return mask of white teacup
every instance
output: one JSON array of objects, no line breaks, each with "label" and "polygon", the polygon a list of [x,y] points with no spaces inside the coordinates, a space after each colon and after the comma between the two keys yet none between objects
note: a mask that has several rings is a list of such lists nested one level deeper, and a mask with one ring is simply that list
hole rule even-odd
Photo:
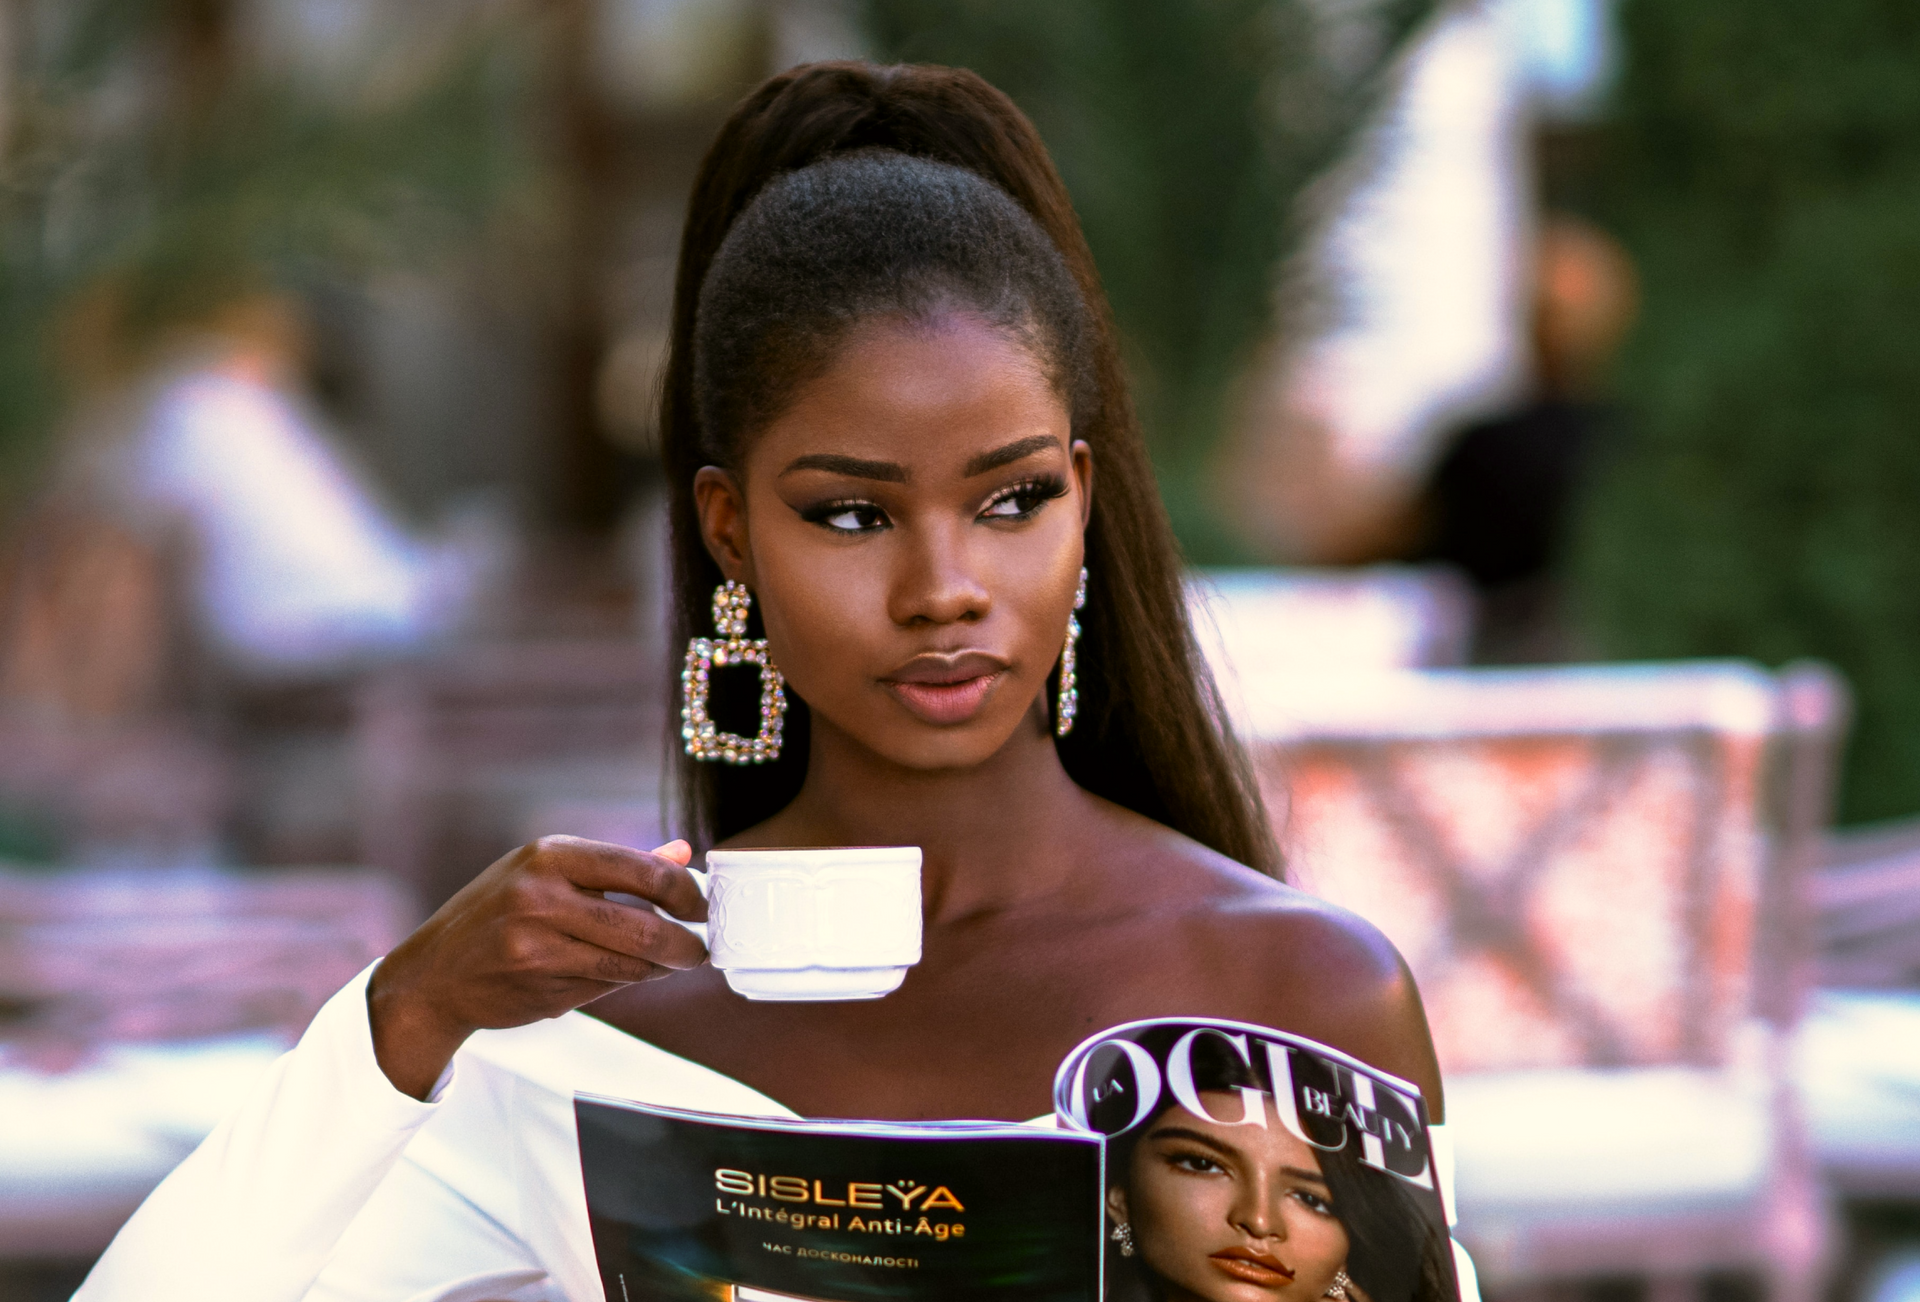
[{"label": "white teacup", "polygon": [[921,852],[918,847],[714,850],[707,853],[710,957],[734,991],[754,1000],[824,1001],[878,998],[896,989],[922,954]]}]

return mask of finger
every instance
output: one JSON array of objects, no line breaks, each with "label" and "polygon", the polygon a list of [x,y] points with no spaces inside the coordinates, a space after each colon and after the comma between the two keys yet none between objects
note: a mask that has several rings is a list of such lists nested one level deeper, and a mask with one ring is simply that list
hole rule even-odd
[{"label": "finger", "polygon": [[[645,959],[570,937],[555,938],[555,951],[550,961],[549,971],[554,975],[573,981],[600,983],[615,986],[643,981],[660,974],[660,968]],[[585,992],[581,1003],[598,997],[607,991]]]},{"label": "finger", "polygon": [[[665,854],[651,853],[613,844],[563,836],[552,836],[535,843],[534,849],[539,862],[553,866],[577,888],[598,893],[612,891],[635,896],[660,906],[673,916],[694,922],[706,919],[706,903],[688,867]],[[678,841],[662,849],[686,844]]]},{"label": "finger", "polygon": [[[698,907],[690,913],[676,914],[685,921],[705,923],[708,919],[708,901],[705,874],[690,871],[689,875],[699,896]],[[693,853],[690,843],[683,839],[675,839],[655,849],[653,853],[689,869]]]},{"label": "finger", "polygon": [[684,970],[699,966],[707,957],[706,947],[695,934],[647,907],[630,905],[584,894],[551,921],[569,938],[674,970]]}]

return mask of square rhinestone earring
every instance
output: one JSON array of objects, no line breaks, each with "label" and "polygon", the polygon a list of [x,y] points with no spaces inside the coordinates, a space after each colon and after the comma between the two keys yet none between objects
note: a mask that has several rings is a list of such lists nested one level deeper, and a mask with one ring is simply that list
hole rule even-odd
[{"label": "square rhinestone earring", "polygon": [[[786,705],[782,676],[771,660],[766,639],[745,638],[752,597],[745,585],[729,580],[715,590],[713,601],[714,622],[721,639],[697,638],[690,639],[682,675],[683,698],[682,733],[687,754],[695,759],[736,764],[761,763],[779,758]],[[761,680],[760,729],[754,738],[717,730],[707,710],[713,670],[733,665],[757,665]]]}]

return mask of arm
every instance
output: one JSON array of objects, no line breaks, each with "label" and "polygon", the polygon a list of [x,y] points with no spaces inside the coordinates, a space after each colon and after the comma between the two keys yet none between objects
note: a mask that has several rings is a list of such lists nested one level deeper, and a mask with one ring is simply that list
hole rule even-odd
[{"label": "arm", "polygon": [[114,1241],[75,1296],[77,1302],[143,1298],[168,1302],[212,1293],[262,1302],[302,1298],[344,1230],[437,1105],[403,1095],[390,1084],[375,1062],[366,1009],[367,971],[334,996],[319,1012],[296,1048],[277,1061],[250,1095],[154,1192]]},{"label": "arm", "polygon": [[650,854],[568,838],[549,838],[514,852],[491,866],[387,957],[328,1001],[294,1050],[281,1058],[244,1102],[164,1181],[123,1229],[76,1295],[77,1302],[170,1302],[213,1294],[246,1302],[296,1302],[306,1295],[347,1228],[392,1169],[414,1134],[434,1113],[452,1056],[473,1029],[522,1025],[562,1014],[621,984],[696,965],[705,955],[696,937],[647,908],[608,901],[602,892],[617,891],[657,902],[681,916],[704,916],[704,903],[684,866],[691,853],[683,842]]}]

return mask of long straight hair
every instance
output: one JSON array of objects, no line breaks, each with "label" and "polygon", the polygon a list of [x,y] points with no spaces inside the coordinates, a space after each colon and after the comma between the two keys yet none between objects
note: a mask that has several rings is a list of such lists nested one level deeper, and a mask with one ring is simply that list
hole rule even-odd
[{"label": "long straight hair", "polygon": [[[1191,635],[1178,554],[1125,382],[1109,307],[1071,202],[1034,127],[1010,99],[970,71],[932,66],[830,62],[798,67],[767,81],[735,108],[702,162],[690,202],[677,270],[670,341],[661,390],[660,427],[669,498],[674,580],[674,635],[680,641],[709,631],[713,589],[723,580],[701,537],[691,482],[705,461],[696,405],[693,340],[700,290],[720,245],[741,209],[775,176],[854,149],[889,149],[971,170],[1008,193],[1052,239],[1080,287],[1090,316],[1097,395],[1083,434],[1095,454],[1096,489],[1085,537],[1088,593],[1079,652],[1079,713],[1073,732],[1056,742],[1064,768],[1079,785],[1256,869],[1280,876],[1280,859],[1250,766],[1230,733],[1215,685]],[[795,798],[804,780],[810,732],[806,705],[790,695],[785,751],[774,763],[739,767],[677,759],[684,832],[698,844],[713,844],[767,819]]]}]

